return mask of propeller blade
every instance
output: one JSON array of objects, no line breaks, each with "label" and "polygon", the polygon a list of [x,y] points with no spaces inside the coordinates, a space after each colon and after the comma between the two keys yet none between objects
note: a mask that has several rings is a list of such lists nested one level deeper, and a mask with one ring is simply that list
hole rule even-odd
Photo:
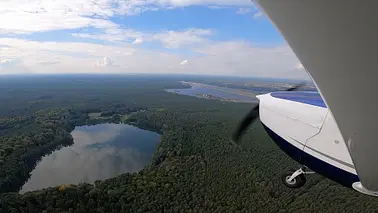
[{"label": "propeller blade", "polygon": [[302,84],[299,84],[289,88],[286,90],[284,91],[295,91],[302,87],[304,84],[305,83],[300,83]]},{"label": "propeller blade", "polygon": [[238,127],[232,136],[231,141],[236,144],[238,143],[241,137],[244,133],[249,125],[255,121],[258,118],[259,114],[259,104],[256,105],[256,106],[249,111],[247,115],[243,118]]},{"label": "propeller blade", "polygon": [[[259,104],[256,105],[256,106],[251,109],[247,115],[243,118],[235,132],[233,134],[231,138],[231,142],[235,144],[238,144],[241,138],[241,137],[245,132],[249,125],[251,125],[259,116]],[[286,91],[295,91],[297,90],[305,84],[303,83],[301,83],[285,90]]]}]

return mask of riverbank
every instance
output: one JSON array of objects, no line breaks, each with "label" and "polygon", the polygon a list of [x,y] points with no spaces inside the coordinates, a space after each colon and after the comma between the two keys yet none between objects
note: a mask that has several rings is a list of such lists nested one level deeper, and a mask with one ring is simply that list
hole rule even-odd
[{"label": "riverbank", "polygon": [[228,102],[241,103],[256,103],[257,101],[256,94],[250,91],[246,90],[238,89],[234,89],[216,86],[202,83],[192,82],[180,81],[180,84],[190,86],[190,88],[178,89],[166,89],[165,91],[182,95],[186,95],[206,99],[224,101]]}]

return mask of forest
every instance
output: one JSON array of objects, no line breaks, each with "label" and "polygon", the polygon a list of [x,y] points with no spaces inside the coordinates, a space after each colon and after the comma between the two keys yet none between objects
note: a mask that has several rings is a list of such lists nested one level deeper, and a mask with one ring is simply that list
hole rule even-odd
[{"label": "forest", "polygon": [[[299,166],[282,152],[268,137],[258,121],[249,129],[240,146],[230,144],[229,139],[239,120],[251,108],[251,104],[235,103],[202,99],[165,92],[164,89],[178,88],[182,87],[178,80],[194,80],[184,76],[97,76],[75,75],[73,76],[51,76],[5,77],[0,78],[0,213],[31,212],[53,213],[58,212],[76,213],[99,212],[107,213],[114,212],[277,212],[284,213],[299,212],[378,212],[378,200],[344,187],[317,174],[310,176],[305,186],[299,189],[288,189],[279,181],[282,172]],[[69,183],[23,194],[18,192],[42,157],[61,147],[70,145],[74,142],[70,133],[76,126],[100,123],[106,122],[124,122],[160,133],[161,139],[152,162],[139,172],[123,174],[113,178],[75,185]],[[93,119],[93,112],[101,119]]]}]

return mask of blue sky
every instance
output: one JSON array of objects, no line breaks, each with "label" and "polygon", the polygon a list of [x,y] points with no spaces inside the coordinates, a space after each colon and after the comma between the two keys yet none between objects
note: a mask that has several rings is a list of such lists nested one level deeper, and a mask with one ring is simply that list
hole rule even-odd
[{"label": "blue sky", "polygon": [[280,34],[259,8],[248,0],[121,0],[67,0],[62,2],[29,0],[26,4],[24,0],[4,0],[0,4],[0,73],[5,74],[38,73],[171,73],[250,76],[254,77],[307,78],[306,73],[296,57]]},{"label": "blue sky", "polygon": [[184,30],[189,28],[213,29],[217,32],[213,37],[214,40],[226,41],[238,38],[239,39],[245,39],[260,44],[282,44],[284,41],[279,33],[266,18],[262,17],[253,18],[253,15],[260,12],[252,7],[245,7],[251,10],[250,12],[243,14],[236,14],[241,8],[233,7],[228,7],[217,9],[213,9],[201,6],[190,6],[178,9],[162,11],[149,11],[142,14],[144,15],[133,16],[125,18],[123,17],[114,17],[113,21],[127,28],[131,28],[143,31],[160,31],[161,29],[172,30]]}]

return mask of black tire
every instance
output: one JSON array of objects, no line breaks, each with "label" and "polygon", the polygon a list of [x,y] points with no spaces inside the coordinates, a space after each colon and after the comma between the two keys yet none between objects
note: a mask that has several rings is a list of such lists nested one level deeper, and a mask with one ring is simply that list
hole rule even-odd
[{"label": "black tire", "polygon": [[303,186],[306,182],[306,179],[304,174],[299,175],[295,178],[291,181],[293,182],[288,182],[288,180],[295,171],[296,170],[290,170],[285,172],[281,175],[281,179],[285,186],[289,187],[290,188],[299,188]]}]

